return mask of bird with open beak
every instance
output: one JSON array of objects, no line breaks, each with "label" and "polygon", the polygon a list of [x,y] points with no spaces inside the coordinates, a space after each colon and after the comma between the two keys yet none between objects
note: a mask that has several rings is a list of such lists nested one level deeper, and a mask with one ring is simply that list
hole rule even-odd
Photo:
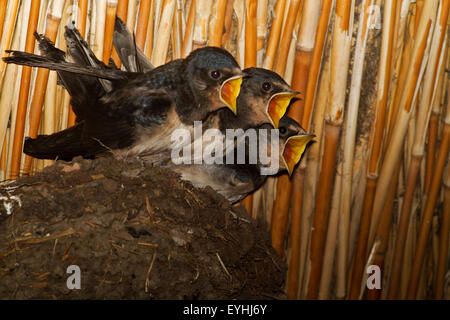
[{"label": "bird with open beak", "polygon": [[[145,73],[129,73],[116,70],[102,69],[61,60],[61,55],[51,55],[39,56],[17,51],[10,51],[11,55],[3,60],[10,63],[48,68],[57,71],[62,83],[68,90],[72,97],[72,102],[77,113],[77,125],[51,135],[40,135],[35,139],[27,138],[24,147],[24,153],[37,158],[70,160],[77,155],[90,158],[109,150],[118,156],[134,156],[143,153],[162,152],[170,147],[170,137],[172,131],[181,127],[191,129],[193,122],[205,119],[210,113],[226,107],[236,114],[236,102],[242,80],[242,72],[234,58],[225,49],[206,47],[193,51],[186,59],[177,59]],[[88,88],[81,83],[86,75],[113,81],[110,89],[103,87],[105,93],[99,95],[99,91],[90,92]],[[37,39],[46,44],[47,51],[56,50],[43,36]],[[81,87],[85,96],[81,97],[75,91]],[[85,56],[86,48],[82,48],[80,56]],[[85,60],[92,61],[92,56]],[[76,28],[72,27],[68,31],[72,31]],[[83,75],[78,77],[72,74]]]},{"label": "bird with open beak", "polygon": [[[276,161],[275,165],[269,162],[264,163],[259,160],[253,164],[249,163],[249,152],[246,153],[246,161],[242,164],[235,163],[231,164],[226,163],[227,154],[223,158],[223,164],[203,164],[175,165],[171,162],[165,166],[180,174],[180,179],[191,182],[196,187],[201,188],[209,186],[233,203],[240,201],[246,196],[257,189],[264,183],[268,176],[267,174],[262,174],[264,168],[268,169],[274,167],[278,168],[271,175],[287,171],[290,176],[300,160],[308,143],[313,139],[314,135],[308,134],[305,131],[296,121],[286,116],[280,119],[278,129],[273,129],[272,125],[267,123],[262,125],[258,129],[268,130],[269,134],[267,140],[263,140],[259,139],[257,148],[265,150],[258,150],[258,153],[264,152],[272,161]],[[272,135],[278,135],[277,144],[273,143]],[[235,154],[239,151],[237,146],[231,151]],[[276,153],[273,158],[272,152]],[[248,149],[248,142],[245,148]]]},{"label": "bird with open beak", "polygon": [[210,118],[217,118],[218,123],[216,124],[221,131],[240,128],[244,130],[251,128],[256,128],[266,123],[270,123],[274,128],[278,128],[279,122],[286,112],[291,101],[299,92],[292,90],[290,86],[275,72],[261,68],[248,68],[243,70],[243,80],[237,102],[238,110],[235,118],[228,110],[223,109],[210,114]]}]

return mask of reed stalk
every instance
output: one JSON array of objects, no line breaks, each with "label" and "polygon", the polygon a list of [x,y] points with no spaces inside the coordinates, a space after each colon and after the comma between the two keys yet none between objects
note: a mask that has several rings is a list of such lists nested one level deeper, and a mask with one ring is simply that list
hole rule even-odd
[{"label": "reed stalk", "polygon": [[8,0],[1,0],[0,3],[0,37],[2,36],[4,23],[5,21],[6,7],[7,9]]},{"label": "reed stalk", "polygon": [[147,32],[149,20],[149,16],[151,5],[151,0],[141,0],[140,3],[136,29],[136,43],[138,47],[142,50],[146,49],[145,48],[145,43],[147,35]]},{"label": "reed stalk", "polygon": [[234,9],[233,8],[233,0],[227,0],[225,13],[224,24],[224,32],[222,36],[222,47],[226,47],[226,44],[229,38],[229,35],[231,30],[233,14]]},{"label": "reed stalk", "polygon": [[[383,271],[383,275],[388,273],[387,269],[385,269],[385,256],[388,248],[389,234],[392,224],[392,212],[398,183],[401,164],[401,161],[398,161],[394,170],[393,176],[390,182],[386,201],[382,209],[382,213],[375,237],[375,245],[371,248],[374,255],[373,261],[369,264],[378,266]],[[382,290],[380,289],[374,288],[367,291],[367,299],[372,300],[378,300],[381,298]]]},{"label": "reed stalk", "polygon": [[371,13],[373,1],[362,0],[358,31],[357,35],[352,74],[345,126],[343,161],[343,176],[341,190],[338,245],[337,262],[338,267],[337,270],[338,278],[337,276],[336,294],[337,298],[343,299],[346,295],[346,283],[349,241],[349,233],[350,217],[352,198],[352,184],[356,133],[359,104],[363,71],[368,34],[368,26],[372,21],[372,17]]},{"label": "reed stalk", "polygon": [[267,46],[266,51],[266,55],[264,60],[263,67],[267,69],[272,69],[274,64],[275,59],[283,22],[286,0],[277,0],[275,8],[275,16],[273,19]]},{"label": "reed stalk", "polygon": [[173,20],[174,15],[176,7],[176,0],[166,0],[165,4],[162,12],[160,24],[159,22],[158,35],[152,56],[152,64],[156,67],[166,63],[166,60]]},{"label": "reed stalk", "polygon": [[443,299],[444,290],[445,276],[448,264],[449,234],[450,236],[450,170],[447,166],[447,173],[445,177],[444,184],[444,205],[442,213],[442,218],[440,226],[439,258],[438,256],[437,270],[434,285],[434,299]]},{"label": "reed stalk", "polygon": [[[434,210],[438,196],[445,165],[447,161],[450,137],[450,102],[447,101],[444,131],[439,149],[431,184],[429,194],[426,200],[423,216],[420,226],[418,241],[410,278],[406,298],[411,300],[416,299],[418,291],[419,282],[422,272],[426,248],[428,242],[428,238]],[[424,8],[424,13],[427,4],[425,3]]]},{"label": "reed stalk", "polygon": [[172,44],[172,59],[177,59],[181,58],[182,40],[183,35],[182,20],[182,14],[183,16],[182,8],[183,4],[179,1],[177,1],[176,7],[173,20]]},{"label": "reed stalk", "polygon": [[[321,3],[317,1],[305,0],[303,7],[303,17],[308,17],[308,19],[301,19],[296,49],[294,72],[294,76],[292,80],[292,87],[296,90],[302,93],[307,92],[307,83],[314,82],[314,89],[317,85],[318,73],[320,66],[323,50],[323,45],[332,1],[324,1],[321,8]],[[300,168],[294,171],[292,182],[288,182],[292,189],[285,191],[292,197],[292,208],[291,212],[292,218],[290,236],[289,242],[291,247],[291,258],[290,265],[296,266],[288,275],[288,298],[293,299],[298,297],[299,278],[300,274],[301,246],[302,221],[303,193],[303,188],[305,176],[304,169]],[[308,132],[309,123],[306,127],[302,117],[304,106],[303,99],[292,105],[288,115],[299,121]],[[311,66],[313,51],[314,49],[319,56],[314,62],[318,72],[312,74],[308,71],[314,66]],[[322,16],[326,16],[325,29],[320,29],[323,27],[319,21],[325,20]],[[283,206],[288,211],[290,199]],[[315,91],[311,93],[315,95]],[[305,158],[302,162],[306,162]]]},{"label": "reed stalk", "polygon": [[128,0],[128,4],[127,15],[126,23],[128,30],[133,33],[135,32],[136,16],[137,6],[138,0]]},{"label": "reed stalk", "polygon": [[[24,66],[22,70],[22,74],[20,87],[19,98],[17,108],[17,115],[15,123],[14,138],[12,142],[13,145],[10,166],[10,179],[16,179],[19,175],[22,152],[22,146],[24,135],[25,123],[27,111],[31,74],[31,68]],[[40,4],[41,0],[32,0],[30,10],[26,40],[25,51],[30,53],[34,53],[34,38],[33,34],[37,27],[39,16]],[[2,114],[2,120],[5,115]]]},{"label": "reed stalk", "polygon": [[[324,260],[321,275],[318,299],[323,300],[330,299],[333,270],[336,266],[335,261],[335,256],[337,244],[337,240],[339,221],[340,204],[341,196],[340,198],[342,182],[342,161],[337,164],[336,174],[333,191],[332,201],[330,209],[329,226],[328,224],[324,255]],[[342,154],[342,148],[339,152]]]},{"label": "reed stalk", "polygon": [[95,7],[95,25],[94,44],[92,50],[96,56],[100,59],[103,57],[103,53],[104,45],[105,34],[106,14],[107,0],[97,0]]},{"label": "reed stalk", "polygon": [[393,127],[392,135],[383,158],[388,160],[383,162],[375,194],[371,223],[369,237],[369,245],[371,246],[380,217],[381,212],[387,195],[389,183],[391,181],[395,166],[400,157],[409,121],[413,108],[413,101],[416,94],[416,89],[423,75],[423,67],[426,63],[428,58],[429,44],[429,39],[436,16],[437,6],[437,1],[427,1],[424,6],[417,31],[411,57],[412,66],[409,68],[402,94],[397,114],[395,127]]},{"label": "reed stalk", "polygon": [[[301,240],[300,249],[300,258],[299,281],[301,285],[301,297],[305,297],[310,267],[309,251],[310,241],[310,236],[313,217],[319,172],[319,165],[321,161],[321,155],[323,144],[323,130],[326,107],[328,103],[328,95],[330,76],[330,60],[327,52],[321,76],[320,84],[317,91],[317,98],[315,98],[316,92],[317,77],[320,66],[325,38],[319,41],[322,33],[324,37],[327,32],[326,23],[323,29],[321,23],[324,13],[329,17],[331,6],[326,11],[322,10],[315,41],[316,45],[314,47],[311,63],[311,67],[309,72],[306,92],[305,103],[302,126],[316,135],[315,139],[316,143],[312,143],[307,154],[307,158],[303,158],[297,170],[299,174],[303,173],[305,176],[305,182],[304,186],[299,186],[295,188],[296,192],[305,193],[304,197],[311,201],[305,201],[303,207],[296,208],[297,204],[293,202],[293,210],[301,210],[302,220]],[[305,118],[305,113],[312,115],[312,109],[310,113],[307,109],[312,107],[315,102],[313,119]],[[331,43],[331,33],[328,37],[327,43]],[[328,5],[324,1],[322,5]],[[320,54],[316,53],[320,50]],[[313,91],[310,87],[314,87]],[[308,174],[304,174],[307,170]],[[311,98],[310,94],[314,95]]]},{"label": "reed stalk", "polygon": [[236,19],[236,28],[237,26],[236,35],[236,39],[234,44],[236,52],[235,57],[239,65],[242,66],[244,65],[245,55],[245,2],[241,0],[234,0],[233,4],[234,16]]},{"label": "reed stalk", "polygon": [[267,35],[267,24],[268,4],[268,0],[258,0],[257,7],[256,25],[257,31],[257,65],[262,67],[264,55],[264,45]]},{"label": "reed stalk", "polygon": [[393,47],[393,41],[395,18],[395,10],[397,1],[393,0],[389,0],[385,2],[384,11],[384,15],[385,27],[383,28],[380,63],[378,73],[378,84],[377,97],[375,103],[374,120],[372,123],[370,141],[371,152],[368,161],[367,183],[364,198],[364,202],[359,231],[349,294],[349,299],[357,299],[360,295],[361,281],[365,266],[368,235],[370,228],[371,212],[377,181],[379,163],[381,158],[381,154],[387,102],[389,90],[391,63],[391,58]]},{"label": "reed stalk", "polygon": [[[3,22],[3,32],[0,36],[1,37],[0,46],[0,57],[3,57],[5,54],[5,50],[7,50],[11,44],[16,23],[18,11],[19,0],[11,0],[6,8],[6,12],[5,14],[6,18]],[[0,85],[3,81],[4,72],[5,66],[5,62],[0,58]]]},{"label": "reed stalk", "polygon": [[397,299],[401,266],[403,262],[401,253],[403,252],[405,244],[407,229],[408,231],[412,204],[413,200],[421,163],[424,155],[425,140],[432,107],[432,92],[436,82],[437,69],[439,65],[443,66],[444,54],[442,51],[448,15],[450,0],[447,0],[441,3],[438,17],[438,22],[434,30],[433,38],[426,72],[424,78],[424,84],[420,100],[417,121],[417,128],[412,152],[412,156],[408,172],[408,178],[406,184],[405,196],[400,217],[399,228],[395,251],[390,290],[388,295],[390,299]]},{"label": "reed stalk", "polygon": [[296,51],[296,45],[298,41],[298,36],[300,27],[300,23],[302,19],[302,14],[305,1],[301,1],[299,9],[297,13],[293,30],[288,52],[286,65],[284,73],[284,79],[288,84],[292,85],[292,81],[294,74],[295,61]]},{"label": "reed stalk", "polygon": [[286,62],[289,50],[289,46],[291,42],[293,32],[296,18],[300,7],[300,0],[292,0],[290,3],[285,23],[283,32],[280,38],[278,46],[278,55],[274,71],[281,75],[284,75],[286,66]]},{"label": "reed stalk", "polygon": [[212,0],[196,0],[196,13],[194,29],[193,34],[193,50],[203,47],[207,45],[208,37],[208,32],[209,18],[211,13],[212,5]]},{"label": "reed stalk", "polygon": [[212,46],[221,47],[222,43],[223,30],[226,10],[227,0],[217,0],[215,4],[214,10],[212,11],[211,22],[209,37],[209,45]]},{"label": "reed stalk", "polygon": [[145,43],[145,54],[148,58],[152,56],[154,41],[155,29],[157,26],[157,22],[155,18],[155,14],[156,6],[155,1],[151,1],[151,3],[149,15],[149,20],[147,29],[147,33]]},{"label": "reed stalk", "polygon": [[[28,135],[32,138],[36,138],[37,136],[41,120],[42,111],[49,75],[49,69],[39,68],[36,76],[33,97],[31,101],[29,115],[29,126]],[[56,38],[62,14],[64,4],[64,0],[54,0],[46,18],[45,36],[54,42]],[[26,156],[23,168],[23,174],[25,175],[30,174],[33,158]],[[22,152],[23,135],[20,144],[20,148],[19,152]]]},{"label": "reed stalk", "polygon": [[113,45],[113,39],[115,20],[117,9],[118,4],[117,0],[109,0],[107,1],[105,21],[104,36],[103,51],[102,60],[107,66],[111,57]]},{"label": "reed stalk", "polygon": [[324,134],[324,149],[319,177],[318,188],[315,207],[315,213],[313,223],[313,229],[311,233],[311,243],[310,250],[311,268],[309,276],[307,299],[317,299],[318,295],[320,279],[320,275],[322,267],[324,249],[326,238],[326,229],[328,225],[329,211],[331,199],[338,142],[344,115],[344,107],[346,92],[346,77],[343,79],[342,75],[347,75],[349,66],[354,6],[354,1],[337,0],[335,22],[333,34],[333,43],[331,51],[330,77],[329,97],[325,119]]},{"label": "reed stalk", "polygon": [[182,55],[183,59],[185,57],[191,52],[192,48],[192,41],[196,9],[196,1],[198,0],[192,0],[186,24],[185,32],[183,40],[182,51]]}]

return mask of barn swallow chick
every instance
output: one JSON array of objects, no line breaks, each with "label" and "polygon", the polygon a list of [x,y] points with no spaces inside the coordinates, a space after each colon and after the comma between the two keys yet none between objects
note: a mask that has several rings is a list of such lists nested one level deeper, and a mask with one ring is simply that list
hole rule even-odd
[{"label": "barn swallow chick", "polygon": [[[189,134],[189,132],[173,139],[174,143],[171,155],[167,154],[166,155],[158,154],[146,159],[148,161],[158,165],[174,158],[173,155],[177,153],[179,148],[183,147],[187,144],[185,139],[190,140],[191,157],[194,157],[194,162],[198,164],[201,153],[195,152],[200,144],[202,149],[221,148],[228,147],[228,144],[238,143],[239,140],[243,138],[246,130],[252,128],[258,128],[265,124],[276,128],[279,122],[279,118],[284,115],[290,102],[298,92],[292,90],[288,84],[276,73],[266,69],[260,68],[248,68],[243,71],[244,76],[239,95],[237,99],[237,116],[234,116],[229,110],[223,109],[213,113],[202,124],[203,134],[212,129],[218,129],[222,134],[224,139],[211,139],[208,132],[205,137],[197,135],[192,139]],[[229,139],[225,140],[225,135],[228,130],[233,130],[235,134],[235,139]],[[180,140],[181,144],[176,144]]]},{"label": "barn swallow chick", "polygon": [[[34,139],[25,139],[24,153],[37,158],[70,160],[76,156],[91,158],[106,151],[111,151],[118,156],[130,156],[163,151],[169,149],[171,132],[180,127],[191,129],[194,121],[202,121],[210,113],[225,107],[236,113],[236,102],[242,80],[242,72],[234,58],[225,50],[212,47],[206,47],[193,51],[187,58],[175,60],[145,73],[135,73],[131,76],[127,73],[121,73],[116,70],[108,70],[112,76],[106,76],[98,70],[99,74],[88,73],[97,68],[82,66],[75,63],[55,61],[55,59],[13,51],[11,56],[4,59],[7,63],[46,67],[53,70],[99,77],[115,81],[112,89],[99,97],[97,92],[84,101],[87,105],[79,107],[85,111],[79,122],[74,126],[51,135],[41,135]],[[87,71],[81,71],[84,67]]]},{"label": "barn swallow chick", "polygon": [[251,128],[256,128],[266,123],[272,124],[274,128],[278,127],[279,120],[284,116],[292,99],[299,93],[291,89],[289,85],[276,73],[266,69],[260,68],[248,68],[243,71],[244,76],[237,102],[238,108],[237,117],[233,116],[228,110],[222,109],[210,115],[209,119],[213,125],[223,132],[227,129],[236,129],[240,128],[244,130]]},{"label": "barn swallow chick", "polygon": [[[258,138],[258,154],[266,154],[276,164],[259,160],[253,164],[249,163],[250,151],[246,152],[246,160],[244,164],[226,164],[227,156],[224,155],[223,164],[208,164],[204,163],[196,165],[176,165],[172,164],[166,165],[179,174],[181,179],[190,182],[196,187],[201,188],[209,186],[233,203],[241,200],[246,196],[260,187],[265,181],[269,174],[272,175],[285,171],[292,174],[294,168],[300,160],[308,143],[312,140],[314,136],[306,133],[300,125],[291,118],[285,116],[280,120],[278,130],[272,128],[270,124],[264,124],[258,129],[268,130],[269,134],[267,139]],[[235,154],[238,152],[238,146],[231,151]],[[272,139],[273,135],[277,135],[279,139]],[[250,150],[247,143],[246,149]],[[275,171],[270,170],[275,167]]]}]

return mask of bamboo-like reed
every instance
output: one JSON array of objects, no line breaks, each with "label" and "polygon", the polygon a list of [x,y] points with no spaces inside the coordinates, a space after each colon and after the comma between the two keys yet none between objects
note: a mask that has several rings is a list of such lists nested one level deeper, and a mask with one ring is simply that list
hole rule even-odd
[{"label": "bamboo-like reed", "polygon": [[189,12],[186,24],[185,32],[183,40],[182,51],[182,57],[186,57],[192,49],[192,42],[194,23],[195,19],[196,5],[196,1],[198,0],[192,0],[190,5]]},{"label": "bamboo-like reed", "polygon": [[[329,226],[328,226],[325,246],[324,251],[324,258],[319,289],[318,299],[323,300],[329,299],[330,295],[333,269],[335,269],[335,256],[337,244],[337,236],[338,232],[340,208],[342,179],[343,178],[342,171],[342,161],[340,161],[337,166],[336,174],[333,191],[332,200],[330,208]],[[343,149],[338,152],[342,153]]]},{"label": "bamboo-like reed", "polygon": [[380,216],[387,194],[389,184],[392,178],[395,166],[400,157],[401,151],[401,145],[403,145],[415,95],[417,85],[420,81],[423,74],[423,69],[422,65],[426,63],[429,46],[427,45],[429,36],[431,36],[430,32],[436,17],[437,5],[437,1],[427,1],[424,6],[418,27],[411,57],[413,67],[409,68],[400,102],[395,126],[393,127],[392,136],[387,147],[385,157],[388,160],[383,162],[375,193],[371,224],[369,238],[369,245],[373,244],[373,240]]},{"label": "bamboo-like reed", "polygon": [[109,60],[111,56],[113,45],[113,37],[115,20],[117,8],[118,3],[117,0],[108,0],[106,8],[105,24],[104,37],[103,50],[102,61],[107,65],[109,64]]},{"label": "bamboo-like reed", "polygon": [[274,71],[283,76],[285,71],[286,66],[286,62],[293,31],[296,17],[300,6],[300,0],[291,0],[288,11],[285,23],[283,32],[280,39],[278,46],[278,55]]},{"label": "bamboo-like reed", "polygon": [[130,31],[134,33],[135,29],[136,17],[137,6],[138,0],[128,0],[128,5],[126,23],[127,27]]},{"label": "bamboo-like reed", "polygon": [[266,39],[267,33],[267,24],[268,4],[268,0],[258,0],[257,7],[256,25],[257,31],[257,54],[258,66],[262,66],[264,55],[264,43]]},{"label": "bamboo-like reed", "polygon": [[366,191],[364,197],[364,203],[358,238],[358,243],[355,255],[349,298],[354,299],[358,298],[363,269],[365,265],[366,251],[369,227],[371,219],[371,212],[378,173],[383,136],[386,108],[389,90],[389,85],[391,65],[391,60],[395,18],[394,14],[397,3],[395,0],[389,0],[385,2],[384,13],[384,21],[386,21],[383,31],[380,63],[378,73],[378,86],[374,121],[372,124],[370,142],[371,146],[371,150],[368,167]]},{"label": "bamboo-like reed", "polygon": [[440,227],[441,231],[440,232],[439,255],[436,276],[434,284],[435,285],[434,292],[434,299],[443,299],[446,269],[448,265],[449,236],[450,234],[450,171],[447,166],[447,172],[444,183],[445,187],[444,194],[444,205],[442,213],[442,219]]},{"label": "bamboo-like reed", "polygon": [[448,158],[448,154],[450,138],[450,103],[447,99],[445,124],[442,138],[433,175],[429,194],[426,200],[425,207],[420,227],[418,241],[409,283],[407,294],[407,299],[416,299],[417,295],[419,281],[423,265],[426,247],[428,239],[433,214],[442,180],[444,168]]},{"label": "bamboo-like reed", "polygon": [[325,120],[324,133],[324,150],[318,184],[319,186],[316,199],[315,212],[313,223],[313,230],[311,233],[311,245],[310,249],[311,269],[309,277],[307,299],[316,299],[318,296],[320,277],[322,267],[324,250],[331,198],[338,141],[343,121],[345,97],[346,79],[342,79],[341,74],[347,74],[349,63],[354,1],[336,0],[336,9],[335,24],[333,34],[333,44],[331,53],[330,92]]},{"label": "bamboo-like reed", "polygon": [[424,85],[420,100],[417,121],[417,127],[412,154],[411,162],[409,166],[405,195],[400,218],[399,231],[397,238],[391,282],[390,283],[389,298],[394,299],[397,297],[400,267],[402,263],[402,253],[406,238],[414,194],[416,187],[420,167],[424,154],[425,138],[432,108],[432,92],[434,87],[436,87],[435,82],[438,65],[443,65],[444,57],[444,52],[442,52],[450,2],[449,0],[441,3],[438,22],[435,28],[432,42],[430,55],[424,80]]},{"label": "bamboo-like reed", "polygon": [[0,37],[2,36],[4,23],[5,21],[5,17],[7,5],[8,1],[6,0],[2,0],[0,3]]},{"label": "bamboo-like reed", "polygon": [[282,27],[286,2],[286,0],[278,0],[276,4],[275,11],[275,16],[272,22],[272,26],[271,28],[267,46],[266,51],[265,59],[264,60],[263,67],[267,69],[272,69],[273,67],[276,55],[276,52]]},{"label": "bamboo-like reed", "polygon": [[[323,127],[323,119],[325,118],[326,106],[328,102],[328,96],[330,64],[329,58],[327,58],[327,62],[323,69],[320,86],[319,88],[317,83],[322,59],[329,21],[331,17],[330,13],[333,1],[329,0],[322,1],[321,11],[316,34],[315,43],[311,59],[311,65],[308,75],[303,116],[301,124],[308,131],[312,130],[316,137],[317,142],[312,144],[307,157],[302,160],[297,171],[301,174],[305,175],[305,184],[296,186],[294,191],[300,193],[305,193],[304,197],[312,201],[305,201],[303,206],[294,201],[293,206],[293,215],[297,210],[302,217],[300,254],[299,282],[301,291],[300,296],[305,298],[310,266],[309,251],[311,227],[316,195],[319,165],[321,158]],[[318,87],[317,100],[314,109],[314,117],[312,120],[312,109],[315,101],[316,87]],[[330,36],[328,42],[331,42],[331,34]],[[294,176],[294,184],[296,184],[296,179]],[[308,175],[305,174],[307,169]]]},{"label": "bamboo-like reed", "polygon": [[182,7],[183,5],[181,1],[177,1],[173,20],[172,43],[172,59],[177,59],[181,58],[182,41],[183,31]]},{"label": "bamboo-like reed", "polygon": [[[22,142],[24,138],[25,121],[26,117],[29,92],[30,85],[31,71],[31,67],[23,67],[22,72],[22,76],[20,88],[19,99],[17,109],[17,114],[15,124],[14,138],[12,152],[12,156],[10,168],[10,179],[13,179],[19,176],[22,151]],[[30,14],[28,22],[27,36],[26,40],[25,51],[30,53],[34,52],[34,38],[33,34],[36,29],[38,23],[40,4],[41,0],[32,0],[30,10]],[[2,115],[3,118],[6,115]]]},{"label": "bamboo-like reed", "polygon": [[[331,1],[325,1],[322,6],[322,15],[320,15],[320,3],[316,1],[306,0],[303,6],[303,16],[309,18],[301,20],[296,49],[294,76],[292,82],[292,87],[296,90],[302,93],[307,92],[307,84],[315,88],[317,84],[318,69],[320,65],[322,54],[324,38],[328,22],[328,18],[331,5]],[[288,275],[288,298],[294,299],[298,296],[299,278],[300,274],[301,246],[302,217],[304,174],[304,168],[298,168],[294,173],[291,184],[293,189],[292,195],[291,226],[289,242],[291,247],[291,252],[290,267]],[[306,130],[308,130],[309,124],[305,126],[302,118],[304,107],[304,100],[300,100],[292,106],[288,114],[301,123]],[[310,73],[313,51],[316,50],[317,57],[315,61],[317,73]],[[319,19],[325,26],[325,30],[319,23]],[[285,205],[285,207],[289,206],[289,200]],[[326,16],[326,22],[323,23],[325,19],[321,17]],[[309,94],[315,95],[315,90]],[[291,191],[285,190],[286,194]]]},{"label": "bamboo-like reed", "polygon": [[213,10],[211,20],[211,24],[209,36],[209,45],[212,46],[220,47],[222,44],[223,29],[224,25],[225,17],[226,10],[227,0],[218,0],[215,4],[215,10]]},{"label": "bamboo-like reed", "polygon": [[343,161],[342,175],[343,175],[341,190],[339,226],[338,249],[338,259],[336,296],[343,299],[346,294],[346,284],[349,238],[349,230],[352,193],[352,183],[354,159],[355,143],[357,120],[365,54],[368,35],[368,26],[372,21],[371,8],[374,1],[362,1],[361,8],[358,31],[354,56],[353,68],[348,103],[345,127]]},{"label": "bamboo-like reed", "polygon": [[152,56],[154,41],[154,37],[156,25],[155,15],[156,5],[155,1],[152,1],[151,3],[149,15],[149,20],[147,29],[147,33],[145,42],[145,54],[148,58]]},{"label": "bamboo-like reed", "polygon": [[99,0],[95,2],[95,31],[94,35],[95,35],[93,44],[94,44],[92,49],[95,55],[100,59],[103,57],[105,35],[106,17],[107,0]]},{"label": "bamboo-like reed", "polygon": [[222,37],[222,47],[226,47],[226,44],[228,40],[231,29],[233,14],[234,9],[233,6],[233,0],[227,0],[225,12],[224,25],[224,31]]},{"label": "bamboo-like reed", "polygon": [[194,50],[203,47],[207,45],[207,42],[209,19],[211,13],[212,5],[212,0],[196,0],[196,6],[195,4],[196,11],[195,22],[193,34],[193,43],[192,45]]},{"label": "bamboo-like reed", "polygon": [[[12,39],[18,11],[19,0],[12,0],[6,8],[7,11],[3,15],[7,17],[3,22],[3,32],[0,36],[1,36],[0,47],[0,56],[4,56],[5,50],[10,46]],[[0,85],[3,81],[5,63],[3,60],[0,60]]]},{"label": "bamboo-like reed", "polygon": [[168,0],[164,3],[163,12],[162,10],[161,20],[159,24],[158,35],[155,46],[152,56],[152,61],[153,65],[158,66],[166,63],[167,51],[168,49],[173,20],[174,15],[176,7],[176,0]]},{"label": "bamboo-like reed", "polygon": [[145,47],[145,43],[147,35],[147,31],[149,20],[149,16],[151,5],[151,1],[149,0],[141,0],[140,2],[138,20],[137,18],[136,35],[136,43],[138,47],[143,51]]},{"label": "bamboo-like reed", "polygon": [[[42,107],[44,100],[48,81],[49,71],[48,69],[38,69],[35,82],[35,86],[32,100],[30,105],[29,118],[29,126],[28,135],[33,138],[37,136],[42,114]],[[56,37],[62,15],[64,0],[54,0],[51,8],[47,15],[46,20],[45,36],[54,42]],[[26,155],[23,170],[24,174],[28,174],[31,172],[32,158]],[[20,148],[19,152],[21,152],[22,143],[20,143]]]}]

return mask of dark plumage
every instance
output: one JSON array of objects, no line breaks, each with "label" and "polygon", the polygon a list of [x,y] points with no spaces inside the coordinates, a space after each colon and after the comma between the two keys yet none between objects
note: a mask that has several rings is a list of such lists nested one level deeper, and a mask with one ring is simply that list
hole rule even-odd
[{"label": "dark plumage", "polygon": [[[76,156],[91,157],[109,150],[120,156],[150,154],[164,151],[170,148],[170,135],[173,130],[184,127],[190,129],[194,121],[203,120],[210,113],[227,105],[235,111],[235,100],[239,87],[241,72],[234,58],[224,49],[209,47],[196,50],[185,59],[178,59],[145,73],[127,73],[101,64],[82,41],[76,40],[71,45],[69,36],[68,45],[70,54],[75,63],[61,62],[63,54],[40,36],[40,42],[45,42],[48,48],[44,57],[13,51],[11,56],[4,59],[8,63],[47,67],[58,71],[63,84],[71,93],[78,120],[75,126],[51,135],[43,135],[25,141],[24,153],[37,158],[69,160]],[[87,74],[96,76],[86,85],[84,81]],[[69,79],[68,72],[77,74]],[[83,92],[84,96],[80,96],[77,89]],[[98,78],[111,81],[104,83]],[[72,32],[75,28],[67,28]],[[92,83],[92,93],[89,87]]]},{"label": "dark plumage", "polygon": [[130,33],[125,24],[120,18],[116,17],[115,24],[113,39],[113,44],[120,59],[126,70],[132,72],[146,72],[150,71],[155,68],[150,61],[141,50],[137,47],[134,36]]}]

